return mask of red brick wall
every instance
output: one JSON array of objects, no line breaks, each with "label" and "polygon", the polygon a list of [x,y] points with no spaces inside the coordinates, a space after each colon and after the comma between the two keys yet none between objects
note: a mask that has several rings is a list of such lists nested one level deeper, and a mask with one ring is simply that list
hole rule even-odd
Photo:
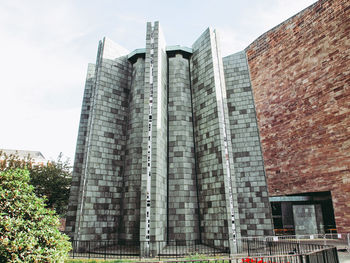
[{"label": "red brick wall", "polygon": [[350,44],[350,0],[329,0],[318,2],[261,36],[246,49],[250,68],[254,95],[270,194],[271,196],[308,192],[331,191],[335,213],[338,232],[350,231]]}]

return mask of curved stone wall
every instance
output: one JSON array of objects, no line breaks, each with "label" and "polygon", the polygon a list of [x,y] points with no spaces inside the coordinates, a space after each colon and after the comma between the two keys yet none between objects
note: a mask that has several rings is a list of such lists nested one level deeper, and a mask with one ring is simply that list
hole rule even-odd
[{"label": "curved stone wall", "polygon": [[338,232],[350,232],[350,127],[350,13],[350,2],[345,0],[319,1],[261,36],[246,49],[250,70],[254,96],[270,195],[275,196],[308,192],[331,191]]}]

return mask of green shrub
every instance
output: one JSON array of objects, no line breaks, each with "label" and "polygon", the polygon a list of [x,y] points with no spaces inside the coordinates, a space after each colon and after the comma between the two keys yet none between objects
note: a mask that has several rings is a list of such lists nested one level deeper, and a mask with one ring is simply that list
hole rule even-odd
[{"label": "green shrub", "polygon": [[19,169],[0,172],[0,262],[63,262],[71,248],[71,245],[67,236],[59,232],[59,220],[54,211],[45,207],[45,200],[34,195],[34,187],[29,184],[30,179],[28,171]]}]

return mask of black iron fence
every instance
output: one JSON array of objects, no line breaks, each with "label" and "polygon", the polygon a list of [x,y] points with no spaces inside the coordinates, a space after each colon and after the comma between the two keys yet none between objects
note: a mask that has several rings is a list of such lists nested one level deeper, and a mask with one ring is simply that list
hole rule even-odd
[{"label": "black iron fence", "polygon": [[127,243],[119,244],[115,241],[79,241],[75,240],[71,241],[72,245],[72,250],[69,255],[73,258],[101,258],[105,259],[126,258],[135,258],[140,256],[140,246],[139,242],[135,243]]},{"label": "black iron fence", "polygon": [[72,258],[101,258],[105,259],[120,258],[135,258],[137,257],[142,258],[147,257],[170,258],[176,258],[199,254],[202,255],[214,256],[221,255],[230,255],[230,250],[228,246],[228,241],[224,240],[210,240],[206,242],[199,242],[198,240],[190,241],[185,241],[181,240],[175,241],[135,242],[126,242],[104,241],[78,241],[74,240],[72,243],[72,250],[70,254]]},{"label": "black iron fence", "polygon": [[213,263],[260,263],[339,263],[339,261],[336,248],[332,247],[333,248],[326,248],[305,254],[286,255],[274,256],[250,257],[232,257],[209,259],[178,259],[158,261],[153,262],[147,261],[149,263],[161,263],[159,262],[168,263]]},{"label": "black iron fence", "polygon": [[286,255],[303,254],[315,251],[321,249],[329,247],[321,244],[304,243],[296,241],[275,241],[250,238],[246,238],[241,240],[241,242],[238,241],[238,253],[245,253],[249,256],[272,255]]},{"label": "black iron fence", "polygon": [[[305,262],[300,259],[296,259],[296,256],[306,255],[310,255],[310,261],[316,256],[310,254],[319,251],[327,251],[333,247],[317,244],[304,243],[299,241],[276,241],[257,238],[242,238],[235,242],[226,240],[209,240],[205,242],[201,242],[197,240],[193,241],[165,241],[143,242],[131,242],[99,241],[72,241],[72,250],[70,254],[72,258],[100,258],[104,259],[133,258],[159,258],[171,258],[176,259],[190,257],[194,255],[199,255],[229,257],[233,260],[232,255],[239,255],[240,259],[256,257],[263,258],[273,257],[275,261],[270,260],[267,262],[260,260],[252,263],[281,263],[294,262],[296,263]],[[290,261],[285,261],[287,257],[291,257]],[[282,261],[281,254],[285,257]],[[317,253],[317,258],[321,257]],[[327,254],[332,252],[323,252]]]}]

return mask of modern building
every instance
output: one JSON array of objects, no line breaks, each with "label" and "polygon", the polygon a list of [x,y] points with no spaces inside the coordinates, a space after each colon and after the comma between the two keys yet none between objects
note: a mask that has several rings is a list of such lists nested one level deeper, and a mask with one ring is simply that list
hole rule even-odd
[{"label": "modern building", "polygon": [[[323,233],[329,231],[350,232],[350,59],[350,2],[345,0],[320,0],[262,35],[243,51],[222,58],[216,30],[207,29],[191,47],[166,46],[158,22],[147,24],[146,48],[129,52],[106,38],[100,42],[96,63],[89,65],[84,95],[66,229],[75,240],[151,241],[164,240],[199,240],[203,243],[215,241],[219,245],[230,245],[237,237],[271,235],[274,227],[276,233],[294,234]],[[269,190],[272,216],[268,196]]]},{"label": "modern building", "polygon": [[273,227],[257,124],[246,56],[244,51],[222,59],[217,32],[209,27],[191,47],[167,46],[158,22],[147,24],[146,47],[130,53],[107,38],[100,42],[96,64],[89,64],[84,95],[66,229],[75,240],[112,240],[120,242],[133,241],[167,241],[171,240],[192,241],[219,246],[229,247],[241,236],[273,235]]}]

